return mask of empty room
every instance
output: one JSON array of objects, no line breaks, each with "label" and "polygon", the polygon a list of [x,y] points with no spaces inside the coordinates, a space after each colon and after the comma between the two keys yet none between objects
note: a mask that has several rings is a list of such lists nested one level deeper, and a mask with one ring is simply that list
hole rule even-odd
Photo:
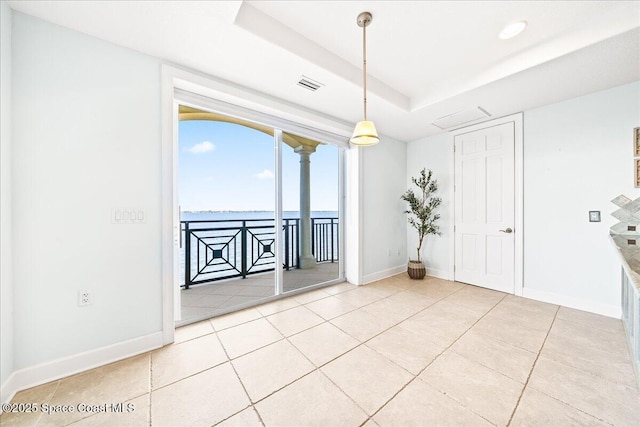
[{"label": "empty room", "polygon": [[639,426],[640,416],[640,1],[0,1],[0,426],[319,426],[323,427],[486,426]]}]

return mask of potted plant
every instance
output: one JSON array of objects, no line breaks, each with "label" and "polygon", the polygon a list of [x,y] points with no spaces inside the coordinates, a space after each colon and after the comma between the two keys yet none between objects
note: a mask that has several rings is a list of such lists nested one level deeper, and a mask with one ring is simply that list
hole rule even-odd
[{"label": "potted plant", "polygon": [[408,189],[400,198],[409,204],[409,209],[404,212],[409,215],[408,220],[409,224],[418,231],[418,235],[417,260],[409,259],[407,270],[409,275],[413,279],[423,279],[426,273],[425,267],[421,257],[421,250],[425,237],[430,234],[441,235],[437,222],[441,216],[435,213],[436,208],[441,204],[441,198],[433,196],[438,189],[437,180],[432,178],[432,171],[423,168],[418,178],[412,176],[412,182],[419,188],[420,192],[417,195],[412,189]]}]

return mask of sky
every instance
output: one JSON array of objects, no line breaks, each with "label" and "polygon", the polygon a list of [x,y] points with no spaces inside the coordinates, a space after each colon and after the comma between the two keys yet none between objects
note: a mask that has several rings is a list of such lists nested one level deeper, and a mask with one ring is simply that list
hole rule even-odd
[{"label": "sky", "polygon": [[[179,136],[178,195],[181,211],[275,211],[275,154],[273,137],[253,129],[231,123],[193,120],[179,122]],[[338,168],[339,148],[329,145],[320,145],[311,156],[311,211],[338,211]],[[283,144],[282,154],[283,174],[283,211],[299,211],[299,157],[289,145]]]}]

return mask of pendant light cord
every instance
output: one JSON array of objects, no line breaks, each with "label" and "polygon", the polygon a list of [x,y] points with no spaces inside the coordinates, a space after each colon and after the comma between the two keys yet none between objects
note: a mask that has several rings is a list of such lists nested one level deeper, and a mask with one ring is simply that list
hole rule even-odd
[{"label": "pendant light cord", "polygon": [[366,28],[368,23],[364,21],[363,30],[363,79],[364,85],[363,83],[364,93],[364,121],[367,121],[367,81],[366,62],[367,64],[366,57]]}]

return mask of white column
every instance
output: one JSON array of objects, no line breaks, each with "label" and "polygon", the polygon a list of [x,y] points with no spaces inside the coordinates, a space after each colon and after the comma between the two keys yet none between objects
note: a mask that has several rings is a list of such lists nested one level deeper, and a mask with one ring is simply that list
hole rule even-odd
[{"label": "white column", "polygon": [[315,147],[303,146],[299,146],[293,150],[300,155],[300,231],[299,229],[300,236],[299,240],[300,250],[300,268],[305,269],[314,268],[316,264],[315,258],[312,254],[311,249],[311,220],[310,197],[310,155],[315,151]]}]

